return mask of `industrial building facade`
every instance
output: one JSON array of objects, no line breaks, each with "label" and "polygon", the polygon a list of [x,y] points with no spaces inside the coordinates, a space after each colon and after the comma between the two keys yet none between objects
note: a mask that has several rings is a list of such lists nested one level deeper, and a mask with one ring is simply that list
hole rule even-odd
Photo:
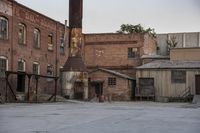
[{"label": "industrial building facade", "polygon": [[[1,0],[0,3],[1,6],[0,11],[0,63],[1,79],[5,78],[4,71],[21,72],[21,75],[13,75],[9,76],[10,83],[16,92],[26,93],[27,89],[28,79],[23,73],[29,73],[38,75],[53,76],[58,77],[60,68],[65,63],[68,52],[68,50],[64,41],[64,34],[66,29],[64,25],[50,18],[28,8],[14,1],[10,0]],[[38,91],[44,91],[47,93],[53,93],[53,86],[54,82],[50,79],[40,79],[38,86],[38,88],[44,88]],[[33,92],[35,87],[35,82],[33,78],[32,80],[31,87]],[[2,80],[1,84],[1,93],[3,93],[2,91],[5,90],[5,86]]]},{"label": "industrial building facade", "polygon": [[[18,72],[22,73],[9,76],[9,81],[13,89],[15,94],[26,94],[28,90],[27,89],[30,79],[25,75],[23,73],[33,74],[47,76],[60,77],[60,70],[66,61],[69,53],[68,43],[69,29],[59,22],[56,21],[12,0],[1,0],[0,3],[1,7],[0,12],[0,60],[1,82],[1,95],[5,94],[5,90],[6,86],[3,80],[5,77],[4,71]],[[102,68],[115,71],[116,73],[120,73],[130,77],[135,78],[135,67],[141,65],[141,55],[152,55],[156,54],[156,50],[155,39],[148,35],[140,34],[126,34],[106,33],[104,34],[84,34],[84,48],[83,57],[89,72],[91,72],[97,69]],[[40,78],[38,83],[39,93],[53,94],[55,82],[47,78]],[[35,93],[36,83],[32,76],[30,86],[31,93]],[[57,93],[62,94],[61,84],[59,79]],[[119,79],[115,79],[116,85],[121,86],[128,85],[124,84],[120,85]],[[116,89],[121,93],[124,89],[124,87]],[[124,96],[122,97],[131,97],[131,92]],[[92,74],[88,77],[95,82]],[[130,100],[130,98],[126,98],[123,100]],[[109,80],[110,76],[105,79]],[[117,88],[114,84],[113,88]],[[106,90],[103,92],[107,92],[110,90]],[[119,92],[116,91],[115,94]]]}]

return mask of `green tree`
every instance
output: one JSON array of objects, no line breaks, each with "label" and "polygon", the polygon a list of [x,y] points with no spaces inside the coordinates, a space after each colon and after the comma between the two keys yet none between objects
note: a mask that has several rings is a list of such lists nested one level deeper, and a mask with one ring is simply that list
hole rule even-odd
[{"label": "green tree", "polygon": [[156,33],[154,29],[150,28],[145,29],[142,25],[141,27],[141,24],[134,25],[130,24],[123,24],[120,26],[120,30],[117,31],[117,33],[126,34],[135,33],[148,34],[153,37],[156,38]]}]

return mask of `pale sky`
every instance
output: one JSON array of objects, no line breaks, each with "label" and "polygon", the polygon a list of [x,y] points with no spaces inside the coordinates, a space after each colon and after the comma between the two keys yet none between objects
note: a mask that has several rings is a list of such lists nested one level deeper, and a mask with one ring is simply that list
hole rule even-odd
[{"label": "pale sky", "polygon": [[[121,24],[142,24],[145,28],[150,27],[155,29],[157,33],[185,32],[200,32],[200,0],[83,0],[84,3],[83,30],[84,33],[100,33],[115,32],[119,29]],[[68,4],[69,0],[15,0],[18,2],[28,7],[52,18],[63,23],[67,19],[68,21]]]}]

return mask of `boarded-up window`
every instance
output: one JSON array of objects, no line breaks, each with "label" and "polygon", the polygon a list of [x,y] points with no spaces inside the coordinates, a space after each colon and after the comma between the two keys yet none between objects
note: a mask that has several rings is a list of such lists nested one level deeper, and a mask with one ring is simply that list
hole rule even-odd
[{"label": "boarded-up window", "polygon": [[116,78],[113,77],[109,77],[108,80],[108,85],[116,85]]},{"label": "boarded-up window", "polygon": [[185,83],[186,81],[186,71],[178,70],[172,70],[171,73],[171,82],[174,83]]}]

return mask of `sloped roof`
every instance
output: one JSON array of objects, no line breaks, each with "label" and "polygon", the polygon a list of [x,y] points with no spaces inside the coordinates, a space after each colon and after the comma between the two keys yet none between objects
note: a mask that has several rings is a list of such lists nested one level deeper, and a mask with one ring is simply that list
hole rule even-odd
[{"label": "sloped roof", "polygon": [[97,71],[102,71],[116,76],[130,80],[135,80],[135,79],[125,74],[120,73],[116,71],[111,70],[102,68],[99,68],[95,70],[89,73],[89,74],[93,73]]},{"label": "sloped roof", "polygon": [[163,60],[156,60],[138,67],[135,69],[200,69],[200,61],[179,61]]}]

